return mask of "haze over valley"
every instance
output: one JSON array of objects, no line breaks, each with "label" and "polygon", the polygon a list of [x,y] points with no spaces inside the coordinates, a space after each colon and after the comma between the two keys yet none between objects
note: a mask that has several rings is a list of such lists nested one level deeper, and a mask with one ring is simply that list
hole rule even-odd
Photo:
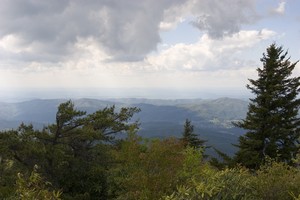
[{"label": "haze over valley", "polygon": [[[234,153],[235,149],[231,144],[236,143],[237,139],[244,131],[233,127],[232,121],[243,119],[247,113],[248,101],[230,98],[208,99],[179,99],[175,100],[165,99],[118,98],[116,99],[113,98],[102,100],[83,98],[85,99],[73,99],[74,103],[77,109],[91,113],[103,108],[114,105],[118,108],[125,107],[137,107],[142,110],[134,116],[133,120],[139,120],[140,124],[140,128],[138,134],[146,138],[165,138],[170,136],[181,137],[185,120],[189,119],[195,127],[195,132],[201,138],[208,140],[208,145],[211,145],[231,155]],[[27,124],[32,123],[36,129],[40,129],[44,126],[55,122],[55,117],[58,105],[69,99],[36,99],[14,103],[0,103],[0,129],[7,130],[18,127],[23,122]]]}]

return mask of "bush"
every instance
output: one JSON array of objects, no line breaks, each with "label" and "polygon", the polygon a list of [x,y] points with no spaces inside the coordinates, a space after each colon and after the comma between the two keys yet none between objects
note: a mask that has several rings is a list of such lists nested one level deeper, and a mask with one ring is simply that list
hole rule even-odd
[{"label": "bush", "polygon": [[194,174],[186,184],[180,185],[177,186],[177,190],[168,196],[164,197],[164,200],[184,200],[213,199],[242,199],[246,200],[250,199],[261,200],[269,199],[276,200],[300,199],[300,172],[298,168],[290,166],[286,163],[273,161],[275,160],[266,159],[268,162],[261,166],[261,168],[256,171],[250,171],[245,168],[240,167],[230,168],[232,169],[217,170],[208,165],[198,168],[198,172]]},{"label": "bush", "polygon": [[44,181],[37,171],[37,166],[35,166],[35,167],[31,174],[28,178],[25,178],[23,174],[19,173],[18,174],[18,178],[16,183],[17,187],[16,191],[16,195],[18,199],[24,200],[33,199],[31,200],[39,199],[43,199],[60,200],[61,193],[62,192],[49,189],[51,187],[51,183],[47,182],[44,182]]},{"label": "bush", "polygon": [[189,184],[183,185],[177,187],[177,191],[163,199],[168,200],[184,200],[213,199],[251,199],[249,194],[252,190],[250,183],[252,177],[250,173],[247,169],[241,168],[226,169],[219,171],[216,170],[207,164],[199,173],[198,178],[192,177]]},{"label": "bush", "polygon": [[269,160],[269,161],[258,170],[257,169],[256,175],[251,184],[254,188],[254,196],[258,199],[270,199],[274,200],[279,199],[277,200],[293,199],[292,196],[298,196],[300,193],[300,172],[297,168],[287,165],[286,163]]}]

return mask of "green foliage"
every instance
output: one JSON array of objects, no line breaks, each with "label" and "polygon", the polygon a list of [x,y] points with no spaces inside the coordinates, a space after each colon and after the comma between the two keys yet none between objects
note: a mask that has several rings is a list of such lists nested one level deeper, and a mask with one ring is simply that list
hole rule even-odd
[{"label": "green foliage", "polygon": [[[4,131],[0,135],[1,160],[7,161],[11,161],[13,166],[10,168],[16,171],[20,171],[24,174],[28,173],[37,164],[40,168],[41,175],[46,180],[52,183],[54,188],[58,188],[63,190],[62,199],[107,199],[108,188],[107,177],[107,169],[113,165],[113,161],[109,151],[116,140],[114,138],[115,134],[124,132],[130,129],[136,129],[138,126],[138,122],[128,123],[134,114],[140,110],[136,108],[121,108],[118,112],[114,107],[105,108],[94,113],[88,115],[84,112],[75,110],[73,102],[69,101],[58,106],[56,117],[56,123],[46,127],[41,131],[34,130],[32,126],[21,125],[18,130]],[[12,187],[11,182],[6,181],[1,181],[2,187]],[[7,169],[1,177],[7,179],[9,171]],[[16,180],[17,176],[13,176],[12,180]]]},{"label": "green foliage", "polygon": [[0,159],[0,199],[7,199],[14,194],[16,189],[15,186],[16,176],[17,172],[15,168],[14,169],[13,161],[11,160],[6,160]]},{"label": "green foliage", "polygon": [[300,135],[299,127],[300,121],[297,115],[300,104],[300,100],[296,98],[299,92],[300,77],[291,77],[293,71],[297,63],[291,63],[289,58],[287,58],[287,52],[284,53],[282,47],[278,47],[273,43],[267,50],[262,59],[263,67],[257,69],[258,73],[258,79],[254,80],[250,79],[250,85],[246,85],[256,97],[251,100],[246,118],[242,121],[236,124],[236,125],[249,131],[239,138],[238,151],[235,158],[236,162],[240,163],[250,168],[258,168],[263,163],[266,156],[290,163],[300,148],[296,145]]},{"label": "green foliage", "polygon": [[208,165],[206,165],[199,171],[198,177],[193,177],[188,184],[178,186],[177,191],[163,199],[168,200],[179,200],[184,199],[188,200],[209,199],[247,199],[252,190],[249,186],[251,175],[247,169],[241,168],[226,169],[219,171],[212,168]]},{"label": "green foliage", "polygon": [[207,164],[203,165],[193,172],[193,176],[184,184],[179,184],[176,191],[169,195],[164,197],[165,200],[187,200],[210,199],[249,199],[256,200],[273,199],[271,200],[299,199],[300,193],[300,172],[299,168],[290,166],[285,163],[272,160],[273,159],[268,158],[265,163],[257,171],[250,171],[247,169],[242,167],[228,168],[221,170],[217,170]]},{"label": "green foliage", "polygon": [[17,130],[12,130],[0,133],[0,199],[4,199],[10,196],[15,193],[15,183],[17,179],[17,173],[20,172],[27,174],[31,171],[38,157],[41,156],[41,160],[44,155],[42,146],[36,143],[32,136],[37,132],[33,130],[32,124],[27,126],[22,123]]},{"label": "green foliage", "polygon": [[292,194],[296,195],[300,195],[300,173],[299,169],[290,166],[285,163],[281,162],[277,162],[268,158],[266,164],[262,165],[260,169],[257,170],[255,178],[251,185],[254,189],[255,192],[253,196],[258,198],[256,199],[270,199],[279,200],[292,199]]},{"label": "green foliage", "polygon": [[116,184],[112,191],[116,197],[116,199],[158,199],[162,196],[171,192],[175,189],[179,179],[179,173],[182,169],[185,158],[185,149],[182,142],[174,138],[170,138],[163,140],[142,141],[140,137],[133,133],[130,133],[128,138],[120,144],[120,149],[115,150],[114,155],[119,162],[119,166],[111,170],[111,176],[115,184]]},{"label": "green foliage", "polygon": [[43,199],[60,200],[61,192],[59,191],[54,191],[56,190],[51,191],[49,188],[51,187],[51,183],[47,182],[45,182],[37,171],[38,167],[36,166],[35,166],[31,174],[28,178],[25,178],[23,174],[19,173],[18,172],[18,177],[16,183],[17,186],[16,191],[16,198],[23,200],[29,200],[27,199],[36,200]]},{"label": "green foliage", "polygon": [[178,174],[181,183],[184,183],[193,177],[194,179],[198,174],[198,173],[202,168],[204,166],[203,163],[203,147],[202,149],[198,149],[191,147],[186,147],[183,152],[184,158],[182,163],[182,167],[179,172]]}]

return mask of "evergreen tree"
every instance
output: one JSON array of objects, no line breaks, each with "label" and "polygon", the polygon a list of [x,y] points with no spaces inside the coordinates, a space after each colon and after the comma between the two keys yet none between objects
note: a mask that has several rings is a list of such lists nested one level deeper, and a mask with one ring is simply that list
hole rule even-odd
[{"label": "evergreen tree", "polygon": [[198,136],[198,135],[194,133],[194,126],[192,125],[190,120],[186,119],[184,126],[184,129],[181,140],[183,141],[186,146],[190,146],[196,148],[205,147],[204,143],[208,141],[204,140],[201,140]]},{"label": "evergreen tree", "polygon": [[299,149],[297,143],[300,135],[299,128],[300,120],[297,115],[300,102],[297,98],[299,91],[300,77],[292,77],[292,72],[298,62],[292,63],[283,48],[272,44],[267,49],[267,53],[263,55],[261,60],[263,67],[257,69],[258,73],[258,80],[249,79],[250,83],[247,86],[255,96],[250,102],[246,119],[236,124],[239,127],[247,130],[247,133],[239,138],[239,144],[235,146],[240,147],[235,157],[236,162],[240,163],[250,168],[258,168],[262,163],[266,156],[277,159],[284,162],[290,163]]}]

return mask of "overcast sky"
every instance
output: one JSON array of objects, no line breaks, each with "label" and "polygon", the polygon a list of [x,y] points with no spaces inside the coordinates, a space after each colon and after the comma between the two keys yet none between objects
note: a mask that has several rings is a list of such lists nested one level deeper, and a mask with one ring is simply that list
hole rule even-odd
[{"label": "overcast sky", "polygon": [[[92,96],[95,91],[102,92],[99,88],[110,89],[125,96],[128,91],[135,91],[130,95],[143,96],[140,92],[152,91],[147,97],[158,97],[163,93],[170,91],[177,91],[180,98],[184,97],[184,91],[196,92],[200,91],[221,92],[226,95],[226,91],[237,91],[242,93],[246,91],[247,78],[256,78],[256,68],[261,66],[260,59],[267,46],[274,42],[289,50],[292,62],[300,59],[300,1],[296,0],[173,0],[53,0],[0,0],[0,89],[9,93],[13,93],[21,90],[25,92],[34,89],[46,92],[59,88],[62,90],[85,91],[82,95]],[[300,64],[294,74],[300,75]],[[154,94],[157,88],[161,93]],[[59,94],[64,98],[64,93]]]}]

